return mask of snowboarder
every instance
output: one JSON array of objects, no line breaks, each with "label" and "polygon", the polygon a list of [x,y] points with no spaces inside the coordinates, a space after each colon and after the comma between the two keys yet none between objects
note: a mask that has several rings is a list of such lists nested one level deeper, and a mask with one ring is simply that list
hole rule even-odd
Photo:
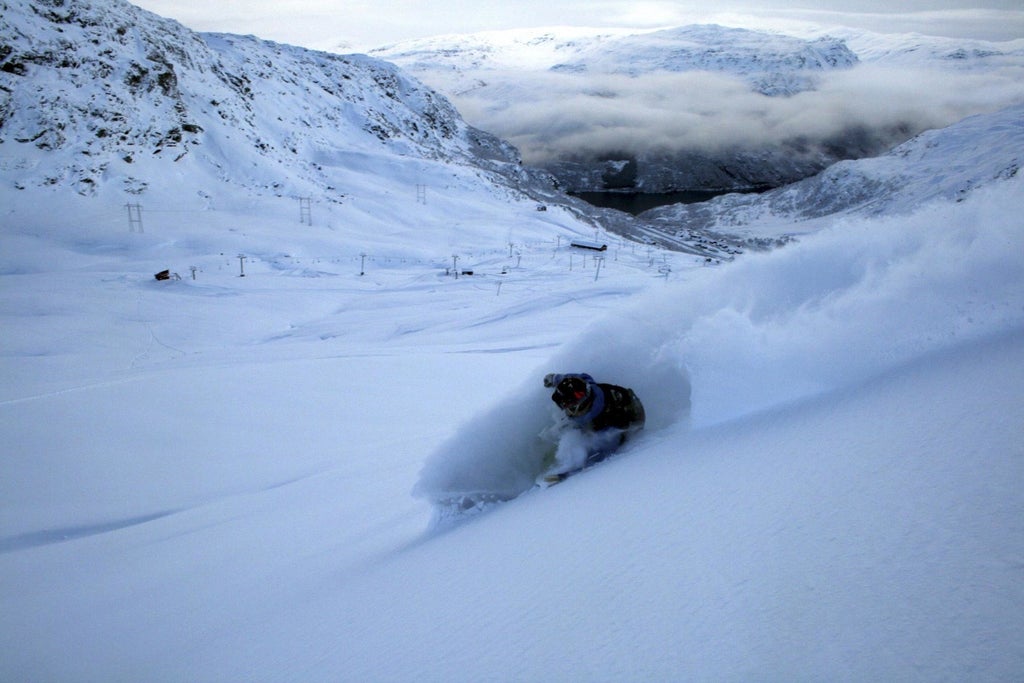
[{"label": "snowboarder", "polygon": [[548,483],[554,483],[588,466],[604,459],[624,443],[629,435],[643,428],[645,421],[645,412],[640,400],[631,389],[611,384],[597,382],[587,373],[556,374],[545,375],[544,386],[555,389],[550,398],[564,414],[565,419],[548,431],[548,437],[558,441],[553,463],[549,463],[543,478]]}]

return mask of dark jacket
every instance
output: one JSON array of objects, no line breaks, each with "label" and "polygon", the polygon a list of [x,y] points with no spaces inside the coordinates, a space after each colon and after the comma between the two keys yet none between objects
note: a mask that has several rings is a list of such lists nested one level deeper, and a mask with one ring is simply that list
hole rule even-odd
[{"label": "dark jacket", "polygon": [[578,378],[584,381],[590,389],[588,403],[583,405],[579,414],[570,415],[570,420],[580,428],[592,430],[596,432],[611,429],[626,431],[634,431],[644,427],[645,413],[640,400],[631,389],[612,384],[598,383],[589,375],[584,373],[548,375],[545,379],[545,385],[556,386],[565,378]]},{"label": "dark jacket", "polygon": [[645,417],[644,408],[636,395],[631,389],[607,383],[597,383],[597,388],[603,394],[604,404],[603,409],[594,416],[590,423],[591,428],[595,431],[599,431],[611,428],[624,430],[636,430],[644,427]]}]

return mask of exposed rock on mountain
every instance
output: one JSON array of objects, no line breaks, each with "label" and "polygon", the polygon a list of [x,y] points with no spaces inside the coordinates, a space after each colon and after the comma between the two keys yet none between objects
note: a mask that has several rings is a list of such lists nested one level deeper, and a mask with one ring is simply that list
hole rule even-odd
[{"label": "exposed rock on mountain", "polygon": [[[0,23],[0,155],[5,166],[23,170],[19,184],[68,186],[88,195],[105,186],[142,194],[157,175],[149,166],[173,164],[181,172],[243,185],[258,193],[304,193],[334,186],[330,167],[343,163],[341,152],[437,158],[502,172],[505,182],[517,182],[519,159],[515,148],[466,124],[446,98],[415,81],[390,64],[360,55],[339,56],[240,36],[197,33],[119,0],[64,2],[60,0],[8,0]],[[248,164],[254,171],[247,177],[227,177],[227,168]]]}]

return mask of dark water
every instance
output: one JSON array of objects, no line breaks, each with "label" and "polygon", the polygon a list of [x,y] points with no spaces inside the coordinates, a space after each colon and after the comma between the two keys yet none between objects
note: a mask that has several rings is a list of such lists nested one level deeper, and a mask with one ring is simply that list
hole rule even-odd
[{"label": "dark water", "polygon": [[571,194],[598,207],[615,209],[635,215],[660,206],[679,203],[687,204],[707,201],[717,196],[737,190],[723,191],[701,191],[679,191],[663,193],[600,192],[576,192]]}]

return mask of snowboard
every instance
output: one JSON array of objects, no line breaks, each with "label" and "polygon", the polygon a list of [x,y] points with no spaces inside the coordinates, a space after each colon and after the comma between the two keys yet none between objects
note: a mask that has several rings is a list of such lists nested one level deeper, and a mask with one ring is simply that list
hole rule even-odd
[{"label": "snowboard", "polygon": [[543,475],[538,482],[538,487],[543,488],[547,488],[562,482],[571,477],[575,476],[592,468],[598,465],[611,457],[615,453],[607,453],[598,458],[592,460],[588,460],[583,466],[563,472]]}]

